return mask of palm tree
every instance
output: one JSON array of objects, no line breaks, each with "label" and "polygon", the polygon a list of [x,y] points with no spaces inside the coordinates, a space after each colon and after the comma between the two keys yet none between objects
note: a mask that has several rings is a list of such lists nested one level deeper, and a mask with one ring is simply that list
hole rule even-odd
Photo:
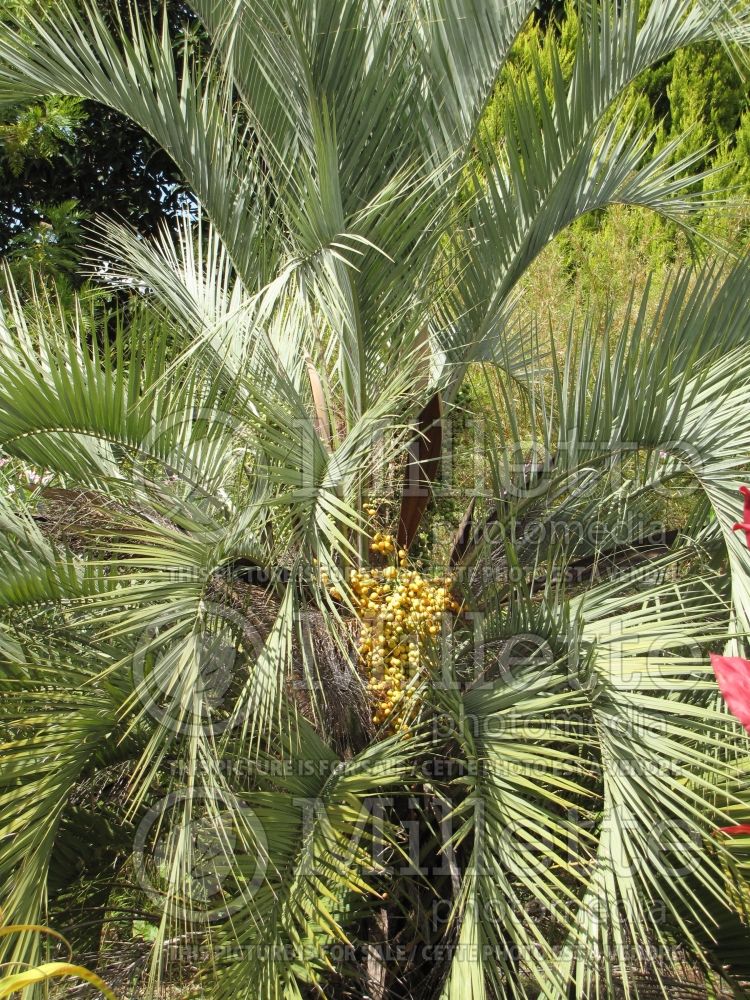
[{"label": "palm tree", "polygon": [[[69,312],[45,292],[23,304],[8,280],[0,362],[0,448],[34,485],[2,496],[0,854],[4,916],[15,925],[57,924],[114,979],[131,974],[133,919],[150,925],[147,991],[178,980],[210,997],[642,997],[644,968],[668,997],[675,979],[737,984],[749,974],[737,871],[743,848],[715,831],[746,816],[747,738],[723,707],[707,662],[709,649],[742,651],[750,622],[749,553],[732,529],[750,456],[748,262],[721,259],[673,276],[663,294],[634,296],[623,318],[609,308],[552,340],[519,309],[521,279],[542,249],[577,218],[617,202],[648,208],[686,227],[702,203],[694,162],[672,145],[652,157],[652,139],[622,111],[621,97],[641,72],[685,44],[750,42],[747,3],[683,0],[583,2],[573,71],[556,60],[509,95],[501,145],[484,146],[477,125],[534,3],[517,0],[190,0],[211,41],[208,62],[174,43],[157,18],[106,20],[92,0],[44,0],[0,31],[0,92],[11,102],[55,93],[98,101],[133,119],[169,153],[197,199],[178,236],[147,242],[114,221],[101,220],[94,235],[112,262],[106,277],[134,293],[114,314],[86,296]],[[476,491],[452,542],[414,548],[467,376],[481,391],[486,489]],[[39,962],[39,934],[9,935],[8,962]],[[647,527],[670,517],[659,539]]]}]

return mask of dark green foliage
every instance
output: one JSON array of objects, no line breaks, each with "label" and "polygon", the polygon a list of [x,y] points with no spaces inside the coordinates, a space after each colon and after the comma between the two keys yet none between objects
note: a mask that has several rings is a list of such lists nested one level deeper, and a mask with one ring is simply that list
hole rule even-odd
[{"label": "dark green foliage", "polygon": [[[17,272],[23,273],[29,265],[77,284],[79,279],[83,221],[101,214],[120,217],[143,234],[152,234],[163,220],[172,221],[190,197],[172,160],[142,129],[114,111],[90,101],[53,96],[39,102],[6,107],[0,111],[0,254],[7,254]],[[177,46],[183,44],[188,31],[196,38],[196,18],[179,0],[170,0],[168,7],[170,27]],[[135,6],[141,17],[157,13],[161,5],[153,0],[140,0]],[[2,0],[0,13],[24,6],[27,0]],[[127,3],[120,1],[120,11],[127,17]]]},{"label": "dark green foliage", "polygon": [[11,145],[5,144],[0,169],[0,247],[3,252],[21,253],[40,225],[54,225],[55,221],[49,209],[50,195],[59,204],[74,201],[81,216],[91,217],[101,213],[120,216],[143,233],[153,233],[160,221],[175,214],[185,194],[179,174],[170,159],[138,128],[115,112],[90,102],[81,102],[79,123],[66,135],[60,136],[60,128],[52,113],[43,105],[20,108],[12,125],[16,135],[21,135],[28,119],[39,118],[42,132],[24,147],[18,139]]}]

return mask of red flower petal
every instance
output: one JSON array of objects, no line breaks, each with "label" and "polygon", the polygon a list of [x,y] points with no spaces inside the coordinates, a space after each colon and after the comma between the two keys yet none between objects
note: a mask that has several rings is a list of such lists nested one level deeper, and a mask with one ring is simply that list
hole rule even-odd
[{"label": "red flower petal", "polygon": [[730,711],[742,724],[750,733],[750,661],[739,657],[729,657],[721,656],[711,653],[710,660],[721,692]]},{"label": "red flower petal", "polygon": [[738,836],[750,834],[750,824],[742,824],[741,825],[721,827],[717,831],[723,833],[729,836]]}]

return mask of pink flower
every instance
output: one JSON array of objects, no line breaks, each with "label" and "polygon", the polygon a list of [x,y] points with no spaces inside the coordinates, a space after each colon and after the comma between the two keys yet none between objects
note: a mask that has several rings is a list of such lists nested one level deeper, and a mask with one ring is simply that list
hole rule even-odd
[{"label": "pink flower", "polygon": [[744,530],[748,546],[750,549],[750,487],[744,485],[739,488],[739,492],[743,495],[744,499],[743,521],[735,523],[732,530]]},{"label": "pink flower", "polygon": [[48,473],[49,474],[42,475],[30,469],[25,469],[25,475],[29,485],[46,485],[52,480],[52,475]]},{"label": "pink flower", "polygon": [[710,659],[720,690],[729,710],[742,724],[750,733],[750,661],[739,657],[731,657],[721,656],[711,653]]}]

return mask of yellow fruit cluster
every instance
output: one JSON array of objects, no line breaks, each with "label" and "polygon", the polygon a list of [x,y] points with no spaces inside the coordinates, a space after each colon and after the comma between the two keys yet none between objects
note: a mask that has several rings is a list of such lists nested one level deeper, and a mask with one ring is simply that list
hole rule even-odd
[{"label": "yellow fruit cluster", "polygon": [[428,578],[409,568],[407,554],[403,549],[398,552],[391,536],[379,533],[374,536],[370,551],[384,555],[393,554],[397,556],[400,568],[393,565],[354,572],[351,578],[351,587],[362,622],[358,651],[368,677],[368,684],[374,707],[372,719],[375,725],[386,723],[393,732],[404,728],[407,711],[413,697],[414,682],[419,668],[421,651],[440,634],[442,615],[448,611],[458,612],[459,606],[452,594],[453,578]]},{"label": "yellow fruit cluster", "polygon": [[321,572],[321,580],[323,584],[328,590],[333,599],[339,601],[343,599],[343,596],[341,592],[338,588],[331,586],[329,574],[326,572]]},{"label": "yellow fruit cluster", "polygon": [[[377,532],[374,536],[370,547],[370,551],[377,554],[386,556],[394,554],[396,550],[395,544],[392,537],[382,532]],[[403,554],[404,559],[406,555],[404,550],[400,550],[399,555]]]}]

